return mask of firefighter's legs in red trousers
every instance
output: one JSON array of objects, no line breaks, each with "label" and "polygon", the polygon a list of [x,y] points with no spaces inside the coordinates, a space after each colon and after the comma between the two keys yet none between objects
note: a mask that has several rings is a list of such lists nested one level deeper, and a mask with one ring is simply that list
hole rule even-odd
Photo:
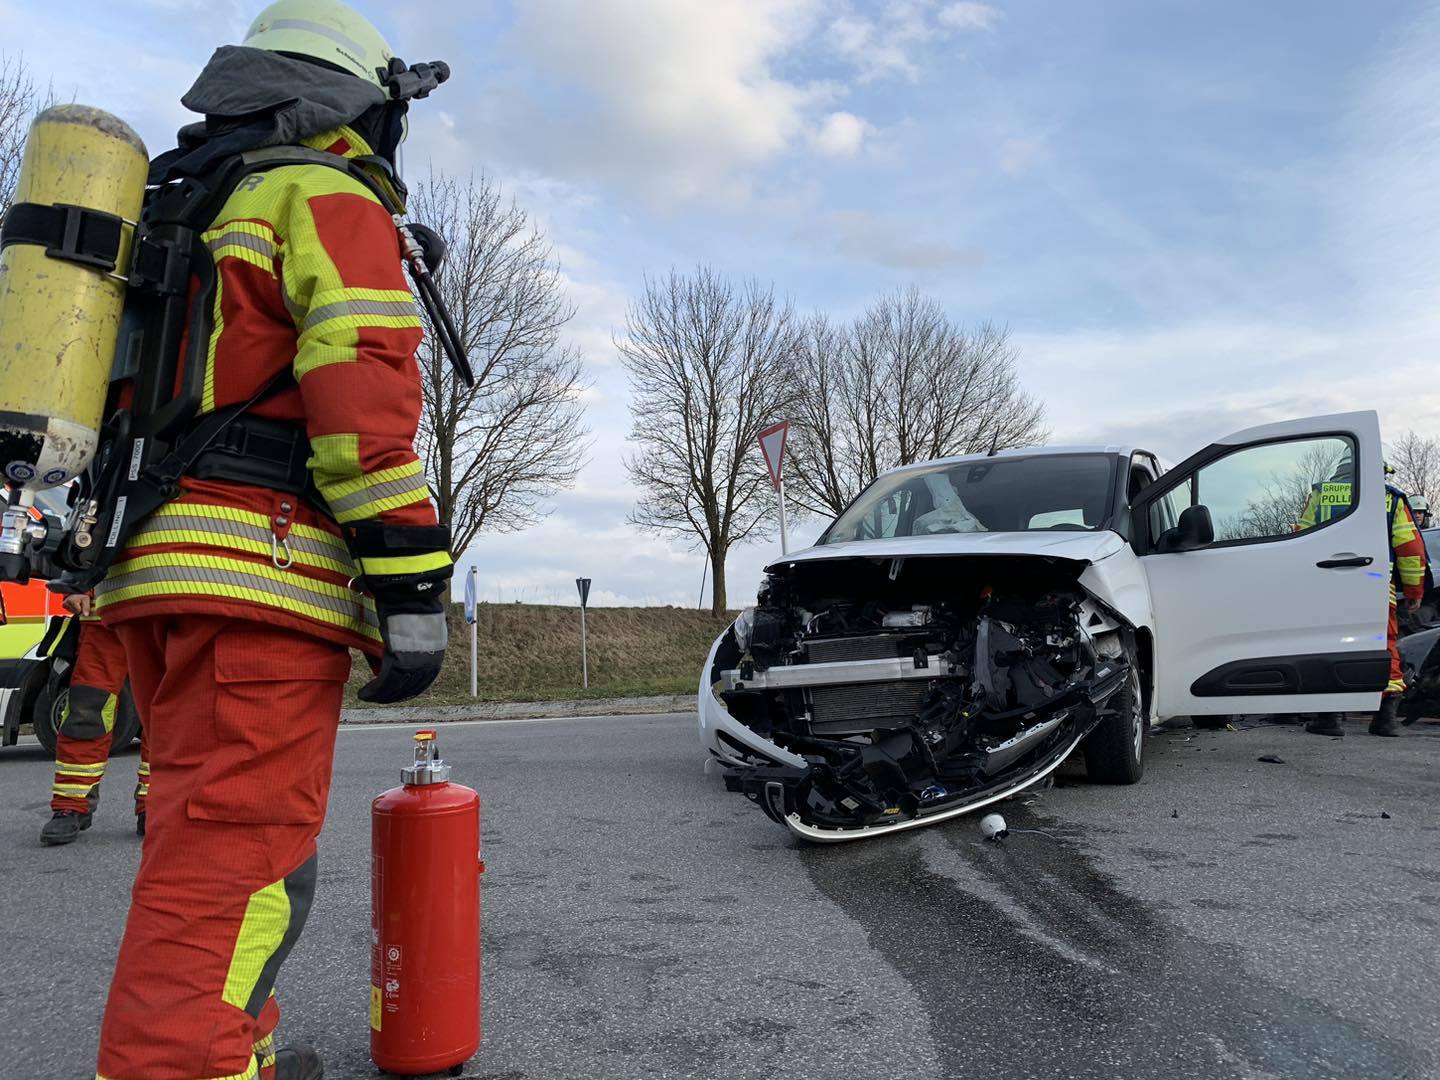
[{"label": "firefighter's legs in red trousers", "polygon": [[[85,621],[81,625],[74,668],[58,728],[51,805],[55,816],[42,833],[42,841],[47,844],[63,844],[73,840],[88,822],[98,803],[99,787],[109,760],[120,693],[127,675],[123,644],[115,632],[97,622]],[[143,816],[148,789],[149,769],[143,738],[135,797],[135,814]]]},{"label": "firefighter's legs in red trousers", "polygon": [[1398,643],[1399,630],[1398,625],[1396,592],[1392,584],[1387,633],[1387,646],[1390,658],[1389,682],[1382,698],[1381,707],[1372,720],[1368,730],[1372,735],[1399,736],[1398,707],[1406,688]]},{"label": "firefighter's legs in red trousers", "polygon": [[278,970],[299,935],[312,901],[316,871],[316,846],[327,799],[342,690],[350,664],[347,650],[309,635],[244,620],[210,616],[143,617],[119,624],[142,721],[150,736],[154,787],[149,801],[147,835],[102,1026],[98,1070],[99,1080],[249,1080],[274,1076],[274,1030],[280,1016],[272,991]]}]

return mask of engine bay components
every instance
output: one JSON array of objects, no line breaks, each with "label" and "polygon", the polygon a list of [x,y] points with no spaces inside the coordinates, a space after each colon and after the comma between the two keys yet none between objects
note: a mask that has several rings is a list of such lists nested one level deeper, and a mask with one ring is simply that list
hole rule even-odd
[{"label": "engine bay components", "polygon": [[843,560],[774,566],[753,609],[746,610],[716,649],[709,685],[733,718],[783,751],[787,760],[730,763],[726,786],[748,796],[774,818],[815,839],[838,839],[946,818],[1004,798],[1053,771],[1105,714],[1109,700],[1131,682],[1130,655],[1121,630],[1076,583],[1075,564],[970,557],[897,560]]}]

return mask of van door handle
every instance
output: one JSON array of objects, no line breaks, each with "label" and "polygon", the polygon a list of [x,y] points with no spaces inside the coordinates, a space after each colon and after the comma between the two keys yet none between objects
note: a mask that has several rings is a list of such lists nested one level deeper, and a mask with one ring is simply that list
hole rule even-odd
[{"label": "van door handle", "polygon": [[1318,561],[1315,566],[1325,569],[1346,568],[1357,568],[1371,565],[1374,561],[1373,557],[1353,555],[1342,555]]}]

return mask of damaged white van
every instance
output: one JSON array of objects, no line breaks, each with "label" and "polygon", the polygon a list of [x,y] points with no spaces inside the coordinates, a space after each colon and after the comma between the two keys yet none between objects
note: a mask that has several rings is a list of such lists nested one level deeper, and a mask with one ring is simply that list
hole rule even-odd
[{"label": "damaged white van", "polygon": [[699,722],[702,746],[726,767],[726,782],[802,838],[823,843],[873,837],[943,821],[1013,795],[1046,776],[1079,747],[1092,780],[1130,784],[1142,777],[1146,729],[1165,716],[1374,710],[1387,679],[1388,566],[1380,431],[1375,413],[1357,412],[1266,425],[1230,435],[1167,471],[1149,451],[1118,447],[1042,448],[924,462],[884,473],[809,547],[769,566],[757,600],[713,645],[700,681]]}]

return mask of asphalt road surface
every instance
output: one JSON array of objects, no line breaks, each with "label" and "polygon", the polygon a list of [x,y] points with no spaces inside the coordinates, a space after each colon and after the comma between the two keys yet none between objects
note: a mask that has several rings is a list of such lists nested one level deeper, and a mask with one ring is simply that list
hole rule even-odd
[{"label": "asphalt road surface", "polygon": [[[1129,789],[1089,786],[1079,774],[1002,809],[1015,833],[1001,845],[982,841],[973,817],[889,839],[826,848],[801,846],[700,765],[690,715],[445,726],[443,753],[484,798],[484,1045],[464,1075],[489,1080],[892,1077],[947,1078],[1420,1078],[1440,1075],[1440,725],[1424,724],[1397,741],[1369,738],[1357,723],[1342,741],[1307,736],[1294,727],[1246,723],[1237,733],[1168,728],[1152,735],[1145,781]],[[68,849],[40,848],[49,766],[33,743],[0,752],[0,895],[9,923],[0,962],[0,1079],[91,1078],[101,1006],[138,850],[127,808],[134,751],[117,760],[95,828]],[[368,1055],[368,805],[410,755],[408,727],[342,730],[315,913],[281,978],[282,1032],[317,1044],[332,1079],[376,1077]]]}]

